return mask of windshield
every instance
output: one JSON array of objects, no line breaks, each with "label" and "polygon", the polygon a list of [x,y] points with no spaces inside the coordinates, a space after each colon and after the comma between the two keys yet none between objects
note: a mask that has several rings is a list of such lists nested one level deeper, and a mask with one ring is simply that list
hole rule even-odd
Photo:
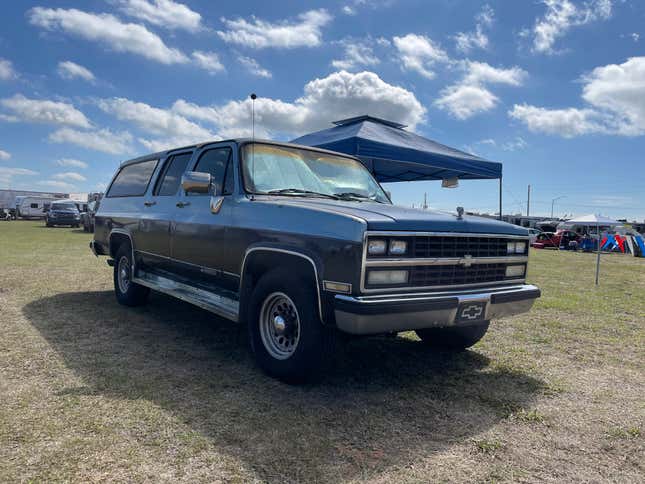
[{"label": "windshield", "polygon": [[382,203],[390,203],[384,191],[364,166],[359,162],[352,159],[304,149],[255,143],[244,145],[243,150],[242,165],[245,188],[248,192],[256,194],[275,194],[295,196],[320,196],[325,198],[344,199],[358,201],[370,200]]},{"label": "windshield", "polygon": [[73,203],[53,203],[51,206],[51,210],[68,211],[77,211],[77,206]]}]

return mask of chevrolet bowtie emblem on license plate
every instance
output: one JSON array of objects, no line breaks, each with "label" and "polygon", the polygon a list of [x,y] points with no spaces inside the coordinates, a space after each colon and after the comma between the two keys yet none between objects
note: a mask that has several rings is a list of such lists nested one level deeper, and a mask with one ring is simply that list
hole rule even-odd
[{"label": "chevrolet bowtie emblem on license plate", "polygon": [[459,260],[459,264],[465,267],[470,267],[472,264],[472,255],[468,254],[465,254],[463,258]]},{"label": "chevrolet bowtie emblem on license plate", "polygon": [[458,308],[457,317],[457,322],[472,322],[474,321],[483,320],[485,315],[486,303],[481,301],[475,302],[468,302],[460,304]]}]

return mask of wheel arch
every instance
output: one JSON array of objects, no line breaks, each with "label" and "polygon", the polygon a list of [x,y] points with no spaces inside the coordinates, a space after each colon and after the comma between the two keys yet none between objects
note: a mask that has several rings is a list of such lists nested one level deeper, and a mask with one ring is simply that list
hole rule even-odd
[{"label": "wheel arch", "polygon": [[247,304],[255,285],[261,276],[278,267],[287,267],[311,280],[315,287],[315,294],[318,312],[321,321],[325,324],[325,320],[323,315],[320,278],[321,269],[313,257],[299,250],[291,248],[267,246],[257,246],[248,248],[245,253],[240,272],[240,312],[239,321],[245,321]]},{"label": "wheel arch", "polygon": [[124,243],[128,243],[130,246],[133,253],[133,257],[132,258],[134,263],[134,246],[133,242],[132,237],[129,232],[125,230],[117,229],[113,229],[110,233],[108,238],[109,250],[109,255],[114,258],[120,246]]}]

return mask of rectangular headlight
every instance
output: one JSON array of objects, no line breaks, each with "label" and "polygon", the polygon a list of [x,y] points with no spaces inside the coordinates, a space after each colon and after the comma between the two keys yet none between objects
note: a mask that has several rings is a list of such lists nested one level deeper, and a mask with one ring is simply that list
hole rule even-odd
[{"label": "rectangular headlight", "polygon": [[374,270],[369,272],[368,277],[368,284],[373,285],[396,285],[408,283],[408,270]]},{"label": "rectangular headlight", "polygon": [[510,265],[506,267],[506,272],[505,274],[506,278],[519,278],[524,276],[525,274],[525,265]]},{"label": "rectangular headlight", "polygon": [[524,254],[526,250],[526,242],[508,242],[507,245],[507,254]]},{"label": "rectangular headlight", "polygon": [[407,242],[403,240],[390,240],[389,247],[389,255],[402,255],[406,254],[407,250]]},{"label": "rectangular headlight", "polygon": [[385,254],[387,245],[385,240],[381,240],[377,239],[378,240],[368,240],[368,255],[381,255]]}]

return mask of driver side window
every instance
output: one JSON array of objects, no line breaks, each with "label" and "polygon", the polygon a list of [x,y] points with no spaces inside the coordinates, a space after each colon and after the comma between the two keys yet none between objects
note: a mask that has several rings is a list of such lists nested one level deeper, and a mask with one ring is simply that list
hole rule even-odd
[{"label": "driver side window", "polygon": [[[193,171],[199,172],[210,173],[212,178],[212,182],[217,192],[223,195],[229,195],[233,193],[234,186],[233,165],[231,161],[232,155],[232,150],[228,147],[208,150],[202,153]],[[187,195],[195,196],[204,195],[196,193],[187,193]]]}]

